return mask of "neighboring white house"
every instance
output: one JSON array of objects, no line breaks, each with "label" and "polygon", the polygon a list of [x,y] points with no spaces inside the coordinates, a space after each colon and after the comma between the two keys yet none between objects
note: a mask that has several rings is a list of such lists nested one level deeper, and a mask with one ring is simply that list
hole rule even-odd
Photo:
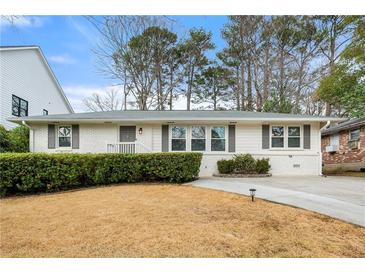
[{"label": "neighboring white house", "polygon": [[10,117],[16,117],[37,115],[58,114],[73,113],[73,110],[42,52],[38,46],[13,46],[15,47],[2,46],[0,49],[0,124],[9,129],[17,125],[6,120]]},{"label": "neighboring white house", "polygon": [[238,153],[249,153],[258,158],[269,158],[272,168],[271,172],[275,175],[320,175],[322,170],[320,129],[329,121],[340,121],[341,119],[330,117],[236,111],[111,111],[109,112],[98,112],[26,117],[12,118],[11,122],[26,123],[31,129],[30,150],[36,152],[66,152],[89,153],[104,153],[109,152],[126,153],[188,151],[199,151],[204,153],[201,169],[200,176],[208,176],[217,171],[216,161],[225,158],[229,158]]}]

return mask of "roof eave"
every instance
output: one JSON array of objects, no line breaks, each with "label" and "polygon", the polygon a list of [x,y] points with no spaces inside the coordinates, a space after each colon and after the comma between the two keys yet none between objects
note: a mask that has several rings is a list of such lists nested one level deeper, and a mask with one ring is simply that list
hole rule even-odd
[{"label": "roof eave", "polygon": [[26,117],[22,118],[16,118],[8,119],[8,121],[20,124],[24,121],[32,123],[55,123],[59,122],[82,123],[91,123],[95,122],[99,123],[106,122],[144,122],[142,121],[151,122],[162,122],[185,121],[217,121],[240,122],[248,121],[269,122],[288,122],[292,121],[311,122],[325,122],[329,121],[332,122],[336,122],[343,121],[343,118],[328,117],[328,118],[317,117],[311,118],[239,118],[235,117],[227,118],[198,118],[200,117],[192,118],[186,118],[182,117],[171,119],[167,118],[148,118],[140,119],[134,118],[126,119],[110,118],[90,119],[86,118],[84,119],[80,118],[72,119],[68,118],[60,119],[55,118],[47,119],[45,116],[45,119],[33,119]]}]

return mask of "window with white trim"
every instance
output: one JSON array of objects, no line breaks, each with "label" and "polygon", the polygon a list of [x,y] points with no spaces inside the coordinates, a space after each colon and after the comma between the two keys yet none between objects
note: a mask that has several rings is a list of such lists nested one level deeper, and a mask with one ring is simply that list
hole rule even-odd
[{"label": "window with white trim", "polygon": [[58,129],[58,146],[61,147],[71,147],[72,139],[72,127],[70,126],[59,126]]},{"label": "window with white trim", "polygon": [[191,129],[191,151],[205,151],[206,149],[206,127],[204,126],[192,126]]},{"label": "window with white trim", "polygon": [[360,138],[360,129],[353,129],[355,130],[350,130],[349,135],[349,141],[358,141]]},{"label": "window with white trim", "polygon": [[185,127],[178,126],[175,126],[171,127],[171,151],[186,151],[186,138],[187,128]]},{"label": "window with white trim", "polygon": [[225,130],[226,132],[225,126],[215,126],[211,127],[211,151],[225,151],[225,144],[226,140],[225,135]]},{"label": "window with white trim", "polygon": [[272,126],[271,129],[271,147],[274,148],[284,148],[284,126]]},{"label": "window with white trim", "polygon": [[288,148],[300,148],[301,146],[301,139],[300,141],[301,135],[301,130],[300,126],[288,126]]}]

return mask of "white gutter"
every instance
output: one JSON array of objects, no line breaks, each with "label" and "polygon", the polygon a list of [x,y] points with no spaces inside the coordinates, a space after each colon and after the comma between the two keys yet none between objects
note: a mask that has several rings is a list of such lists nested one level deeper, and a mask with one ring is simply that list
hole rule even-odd
[{"label": "white gutter", "polygon": [[[29,151],[32,152],[33,152],[34,148],[34,133],[33,128],[28,125],[25,121],[22,121],[22,124],[30,130],[30,134],[32,134],[32,136],[29,136]],[[31,137],[33,138],[30,138]]]},{"label": "white gutter", "polygon": [[319,175],[322,176],[323,176],[322,167],[322,148],[321,144],[322,136],[321,134],[322,130],[326,128],[330,125],[331,121],[329,119],[326,124],[326,125],[321,128],[320,127],[319,134],[319,155],[320,153],[319,162]]}]

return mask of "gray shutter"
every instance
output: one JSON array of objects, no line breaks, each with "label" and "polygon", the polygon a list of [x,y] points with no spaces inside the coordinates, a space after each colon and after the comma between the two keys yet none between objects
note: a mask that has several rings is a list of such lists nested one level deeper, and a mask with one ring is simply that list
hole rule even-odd
[{"label": "gray shutter", "polygon": [[72,148],[75,149],[79,149],[79,125],[72,125]]},{"label": "gray shutter", "polygon": [[311,147],[311,141],[310,143],[311,135],[311,129],[310,125],[304,125],[303,127],[304,135],[303,133],[304,138],[303,143],[304,149],[310,149]]},{"label": "gray shutter", "polygon": [[235,152],[235,130],[236,126],[234,125],[229,125],[228,128],[228,152]]},{"label": "gray shutter", "polygon": [[49,124],[48,125],[48,149],[54,149],[55,147],[55,125]]},{"label": "gray shutter", "polygon": [[162,152],[168,152],[169,150],[169,126],[167,125],[162,125]]},{"label": "gray shutter", "polygon": [[270,147],[270,129],[269,125],[262,125],[262,149],[269,149]]}]

